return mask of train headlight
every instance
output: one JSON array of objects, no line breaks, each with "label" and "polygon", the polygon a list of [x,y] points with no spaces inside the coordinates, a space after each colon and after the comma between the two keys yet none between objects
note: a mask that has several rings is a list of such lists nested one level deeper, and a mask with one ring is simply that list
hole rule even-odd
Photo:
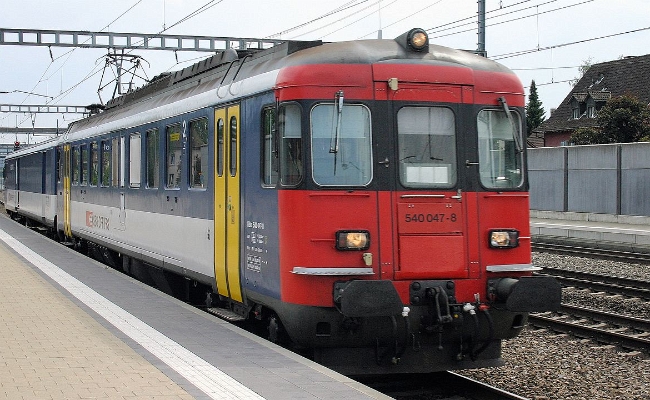
[{"label": "train headlight", "polygon": [[409,36],[408,41],[409,44],[414,50],[421,51],[428,47],[428,35],[424,30],[420,29],[414,29],[409,32]]},{"label": "train headlight", "polygon": [[498,230],[491,230],[489,234],[489,246],[492,248],[513,248],[519,246],[519,233],[517,230],[509,229],[502,229]]},{"label": "train headlight", "polygon": [[336,248],[339,250],[367,250],[370,245],[370,236],[368,231],[352,231],[347,230],[336,232]]}]

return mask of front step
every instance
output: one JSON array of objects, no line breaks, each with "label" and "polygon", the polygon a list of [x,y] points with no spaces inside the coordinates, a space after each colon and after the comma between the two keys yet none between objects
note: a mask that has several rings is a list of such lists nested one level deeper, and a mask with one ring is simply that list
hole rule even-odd
[{"label": "front step", "polygon": [[235,322],[244,321],[245,319],[244,317],[234,312],[224,308],[211,307],[206,309],[206,311],[218,317],[231,322]]}]

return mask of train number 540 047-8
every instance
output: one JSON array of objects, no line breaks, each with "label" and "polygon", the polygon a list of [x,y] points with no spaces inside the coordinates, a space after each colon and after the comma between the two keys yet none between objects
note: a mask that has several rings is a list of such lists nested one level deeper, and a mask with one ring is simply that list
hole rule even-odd
[{"label": "train number 540 047-8", "polygon": [[458,216],[454,213],[449,214],[439,213],[417,213],[411,214],[407,213],[405,216],[405,222],[423,223],[450,222],[456,222]]}]

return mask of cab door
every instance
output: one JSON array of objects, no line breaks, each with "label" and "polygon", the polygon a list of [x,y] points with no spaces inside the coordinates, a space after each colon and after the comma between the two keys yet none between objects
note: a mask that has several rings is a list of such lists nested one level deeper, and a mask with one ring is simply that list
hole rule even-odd
[{"label": "cab door", "polygon": [[240,105],[233,105],[223,108],[215,109],[215,174],[214,213],[215,245],[214,252],[216,285],[218,294],[239,302],[243,302],[240,280],[240,216],[241,212],[240,189]]},{"label": "cab door", "polygon": [[395,139],[396,154],[395,177],[397,190],[393,193],[390,205],[383,205],[391,208],[395,235],[392,243],[396,246],[394,280],[468,278],[466,211],[461,188],[462,176],[458,169],[459,130],[458,123],[462,98],[462,87],[453,85],[400,82],[390,92],[389,102],[395,121]]}]

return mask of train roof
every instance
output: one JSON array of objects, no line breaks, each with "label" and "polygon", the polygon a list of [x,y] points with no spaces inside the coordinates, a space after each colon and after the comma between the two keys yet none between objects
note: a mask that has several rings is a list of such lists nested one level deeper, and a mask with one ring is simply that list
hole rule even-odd
[{"label": "train roof", "polygon": [[[475,70],[495,71],[513,73],[505,66],[470,52],[431,44],[428,52],[414,52],[398,42],[397,38],[393,40],[387,39],[362,40],[326,43],[319,41],[289,41],[265,50],[254,50],[238,51],[230,49],[180,70],[155,76],[148,84],[132,92],[111,100],[106,106],[107,110],[149,97],[189,80],[229,70],[233,64],[240,61],[250,70],[248,75],[243,73],[237,77],[241,81],[252,74],[258,74],[275,69],[299,65],[318,64],[370,64],[384,62],[422,62],[434,64],[446,63],[459,67],[465,67]],[[251,68],[263,63],[267,64],[261,68]]]}]

